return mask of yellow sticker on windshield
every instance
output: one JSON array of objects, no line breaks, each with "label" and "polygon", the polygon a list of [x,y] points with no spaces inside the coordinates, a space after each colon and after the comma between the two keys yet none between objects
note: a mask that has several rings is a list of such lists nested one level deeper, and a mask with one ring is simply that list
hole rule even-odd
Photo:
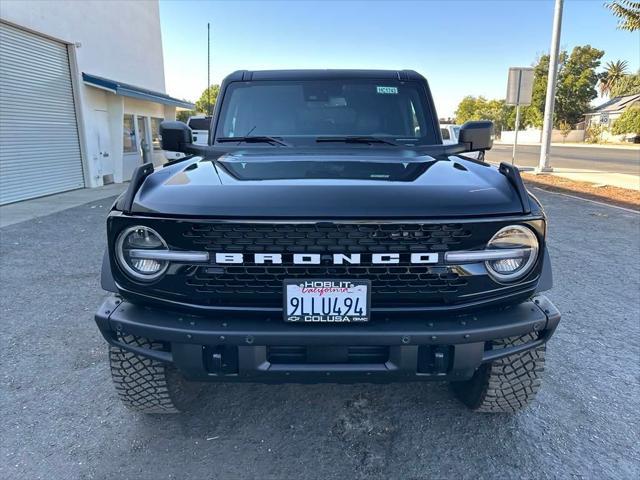
[{"label": "yellow sticker on windshield", "polygon": [[398,89],[397,87],[383,86],[378,86],[376,87],[378,95],[379,94],[398,94]]}]

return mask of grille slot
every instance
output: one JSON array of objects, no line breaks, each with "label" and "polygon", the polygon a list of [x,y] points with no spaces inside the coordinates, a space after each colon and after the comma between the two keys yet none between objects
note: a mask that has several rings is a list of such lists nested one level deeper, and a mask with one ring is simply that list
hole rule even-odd
[{"label": "grille slot", "polygon": [[470,231],[464,224],[299,224],[231,224],[195,223],[182,235],[196,249],[220,252],[312,253],[324,252],[331,253],[343,253],[347,252],[366,253],[445,251],[457,246],[472,235]]},{"label": "grille slot", "polygon": [[337,363],[358,364],[378,364],[387,362],[389,359],[389,346],[357,346],[269,346],[267,348],[267,360],[272,363],[277,364],[333,364]]},{"label": "grille slot", "polygon": [[[192,276],[186,278],[186,284],[200,294],[219,295],[233,295],[250,296],[255,295],[268,296],[281,302],[283,290],[282,282],[286,279],[308,279],[312,278],[343,279],[367,279],[371,281],[372,294],[395,295],[401,294],[434,295],[445,293],[455,293],[459,288],[467,286],[467,279],[456,273],[448,270],[415,265],[395,266],[290,266],[280,265],[258,266],[238,266],[224,266],[224,273],[208,273],[219,270],[205,267],[198,267]],[[435,270],[446,270],[441,273],[434,273]],[[255,302],[256,298],[246,298]]]}]

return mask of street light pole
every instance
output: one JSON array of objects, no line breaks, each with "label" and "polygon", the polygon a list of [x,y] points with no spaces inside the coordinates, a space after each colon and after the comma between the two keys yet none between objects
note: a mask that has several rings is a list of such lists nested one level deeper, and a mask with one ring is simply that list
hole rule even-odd
[{"label": "street light pole", "polygon": [[545,102],[544,117],[539,165],[537,171],[539,173],[553,171],[549,163],[549,154],[553,125],[553,117],[558,66],[559,47],[560,41],[563,4],[563,0],[555,0],[553,27],[550,51],[549,67],[546,96]]}]

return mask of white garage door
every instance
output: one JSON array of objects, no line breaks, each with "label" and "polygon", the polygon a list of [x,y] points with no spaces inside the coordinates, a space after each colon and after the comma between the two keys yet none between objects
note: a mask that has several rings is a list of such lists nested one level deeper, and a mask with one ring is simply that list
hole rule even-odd
[{"label": "white garage door", "polygon": [[83,175],[67,48],[64,44],[0,23],[0,205],[26,199],[84,187]]}]

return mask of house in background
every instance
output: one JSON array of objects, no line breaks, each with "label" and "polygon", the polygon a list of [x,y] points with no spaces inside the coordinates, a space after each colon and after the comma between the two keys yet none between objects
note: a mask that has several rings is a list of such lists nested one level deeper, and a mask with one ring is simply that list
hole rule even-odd
[{"label": "house in background", "polygon": [[[595,108],[590,112],[585,114],[585,124],[586,128],[593,126],[602,126],[605,128],[610,128],[616,119],[620,117],[623,112],[635,105],[640,105],[640,94],[636,94],[613,98]],[[625,135],[615,136],[606,132],[602,135],[605,140],[620,139]]]},{"label": "house in background", "polygon": [[160,148],[158,126],[163,119],[175,119],[176,109],[192,109],[194,104],[168,96],[165,92],[164,70],[158,1],[134,2],[79,2],[37,1],[3,2],[0,20],[0,205],[79,188],[129,180],[135,167],[142,163],[141,148],[143,144],[150,145],[154,164],[164,163],[164,155]]}]

